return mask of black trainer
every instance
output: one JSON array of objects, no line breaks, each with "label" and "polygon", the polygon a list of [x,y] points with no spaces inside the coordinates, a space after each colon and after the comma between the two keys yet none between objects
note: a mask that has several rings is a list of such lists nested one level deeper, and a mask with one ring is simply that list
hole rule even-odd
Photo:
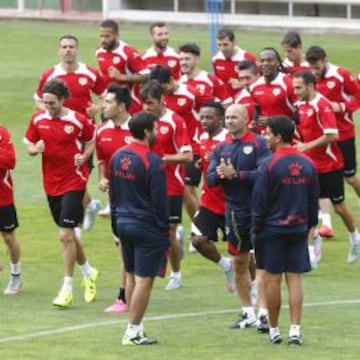
[{"label": "black trainer", "polygon": [[282,338],[280,334],[281,333],[278,333],[273,336],[269,336],[269,339],[272,344],[281,344],[282,342]]},{"label": "black trainer", "polygon": [[289,336],[288,340],[288,344],[291,345],[295,345],[299,346],[302,345],[302,340],[301,335],[291,335],[293,336]]},{"label": "black trainer", "polygon": [[269,327],[268,320],[266,316],[267,315],[263,315],[259,317],[257,323],[257,328],[258,332],[263,333],[268,333],[269,331]]}]

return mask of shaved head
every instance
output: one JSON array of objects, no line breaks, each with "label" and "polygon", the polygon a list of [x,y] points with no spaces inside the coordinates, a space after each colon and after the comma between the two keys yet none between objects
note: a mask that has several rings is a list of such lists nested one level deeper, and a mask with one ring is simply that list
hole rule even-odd
[{"label": "shaved head", "polygon": [[246,125],[248,120],[248,112],[247,108],[243,105],[239,104],[234,104],[229,106],[226,110],[225,115],[225,126],[229,132],[234,138],[238,137],[242,137],[247,131]]}]

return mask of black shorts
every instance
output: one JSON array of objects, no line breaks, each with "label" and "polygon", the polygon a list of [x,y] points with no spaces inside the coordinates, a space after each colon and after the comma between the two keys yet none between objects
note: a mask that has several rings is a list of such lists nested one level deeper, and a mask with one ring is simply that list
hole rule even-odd
[{"label": "black shorts", "polygon": [[249,252],[252,248],[251,233],[251,216],[249,215],[245,216],[241,214],[236,210],[228,210],[227,208],[225,215],[226,236],[228,243],[228,250],[230,254],[236,256],[241,253],[245,253]]},{"label": "black shorts", "polygon": [[169,220],[170,224],[180,224],[182,221],[182,207],[183,197],[182,195],[176,196],[178,195],[170,195],[169,197],[168,195],[169,215]]},{"label": "black shorts", "polygon": [[218,230],[222,230],[223,236],[225,236],[225,216],[216,214],[208,209],[201,206],[194,216],[193,222],[191,228],[191,234],[195,236],[200,236],[202,235],[207,237],[208,241],[218,241]]},{"label": "black shorts", "polygon": [[346,177],[351,177],[355,175],[356,173],[357,168],[356,155],[356,151],[355,138],[353,138],[343,141],[338,141],[337,143],[342,153],[344,164],[343,175]]},{"label": "black shorts", "polygon": [[83,202],[85,190],[80,190],[78,191],[71,191],[59,196],[52,196],[48,195],[47,198],[51,213],[55,223],[60,227],[67,228],[74,228],[81,224],[83,220],[84,213],[82,201]]},{"label": "black shorts", "polygon": [[190,186],[194,186],[198,187],[200,183],[201,179],[201,170],[196,167],[195,165],[196,161],[198,161],[200,157],[199,155],[195,155],[193,156],[193,160],[191,163],[185,164],[185,184]]},{"label": "black shorts", "polygon": [[343,172],[340,170],[332,172],[326,173],[322,173],[318,174],[319,184],[319,198],[329,198],[333,204],[338,204],[344,201],[345,197],[344,188]]},{"label": "black shorts", "polygon": [[0,231],[3,232],[11,233],[12,232],[19,226],[18,222],[16,209],[13,203],[11,205],[0,207]]},{"label": "black shorts", "polygon": [[307,232],[299,233],[269,233],[263,232],[255,237],[255,250],[256,264],[257,268],[266,270],[268,273],[278,274],[286,272],[301,273],[310,271],[311,267],[309,257],[307,238]]},{"label": "black shorts", "polygon": [[170,245],[170,239],[168,235],[164,235],[155,227],[148,224],[137,222],[125,222],[119,218],[116,223],[116,231],[120,238],[122,252],[125,270],[127,273],[133,273],[138,276],[145,277],[165,276],[166,272],[166,266],[167,260],[166,255]]}]

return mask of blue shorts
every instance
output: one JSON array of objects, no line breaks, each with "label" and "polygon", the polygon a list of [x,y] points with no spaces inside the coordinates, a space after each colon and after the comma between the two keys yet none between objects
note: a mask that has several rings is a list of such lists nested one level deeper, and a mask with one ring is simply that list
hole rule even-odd
[{"label": "blue shorts", "polygon": [[251,216],[245,216],[241,213],[234,209],[228,210],[227,208],[225,215],[225,222],[226,236],[228,243],[228,252],[232,255],[237,256],[241,253],[245,253],[249,252],[252,248],[251,235]]},{"label": "blue shorts", "polygon": [[270,273],[277,274],[289,272],[296,273],[310,272],[311,268],[309,257],[307,239],[307,232],[297,233],[270,233],[263,232],[255,236],[255,248],[256,264],[257,268],[265,270]]},{"label": "blue shorts", "polygon": [[166,254],[170,245],[170,239],[168,234],[164,235],[154,226],[141,222],[125,222],[119,218],[116,223],[116,234],[120,239],[125,271],[143,277],[152,277],[159,276],[164,277],[166,273],[166,265],[167,261]]}]

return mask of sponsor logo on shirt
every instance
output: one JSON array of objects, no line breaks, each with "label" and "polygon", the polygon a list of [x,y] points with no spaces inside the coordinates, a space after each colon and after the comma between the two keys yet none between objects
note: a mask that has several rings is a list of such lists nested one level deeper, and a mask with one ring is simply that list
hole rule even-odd
[{"label": "sponsor logo on shirt", "polygon": [[219,70],[225,70],[225,67],[223,66],[216,66],[216,69]]},{"label": "sponsor logo on shirt", "polygon": [[87,84],[88,83],[88,79],[85,77],[80,77],[78,81],[81,86],[83,86]]},{"label": "sponsor logo on shirt", "polygon": [[263,95],[264,93],[264,91],[255,91],[254,94],[257,95]]},{"label": "sponsor logo on shirt", "polygon": [[249,145],[250,146],[244,146],[243,149],[243,153],[246,155],[248,155],[252,153],[254,149],[253,150],[253,146]]},{"label": "sponsor logo on shirt", "polygon": [[46,125],[39,125],[39,129],[50,129],[50,126]]},{"label": "sponsor logo on shirt", "polygon": [[74,126],[68,125],[67,124],[64,128],[65,133],[70,134],[74,131]]}]

